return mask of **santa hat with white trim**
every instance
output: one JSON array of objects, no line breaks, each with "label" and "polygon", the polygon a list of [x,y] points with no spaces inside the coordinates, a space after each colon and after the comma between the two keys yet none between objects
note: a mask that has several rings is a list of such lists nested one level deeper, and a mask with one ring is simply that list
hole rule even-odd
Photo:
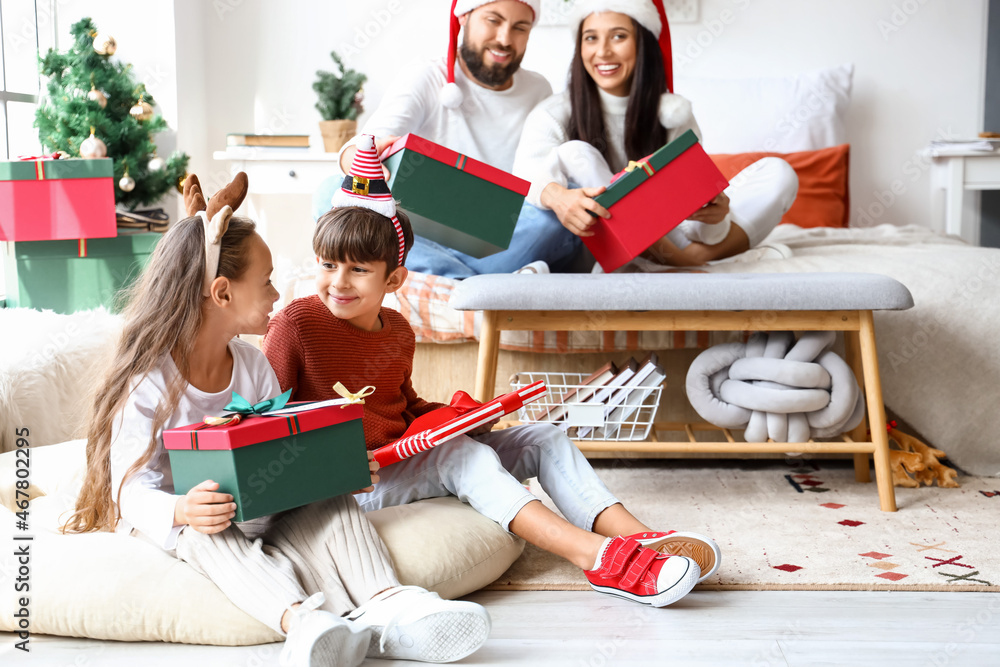
[{"label": "santa hat with white trim", "polygon": [[569,24],[573,31],[574,36],[578,34],[581,23],[590,14],[604,12],[613,12],[628,15],[654,35],[658,39],[664,67],[668,92],[673,92],[672,52],[669,25],[662,0],[575,0],[570,16]]},{"label": "santa hat with white trim", "polygon": [[399,242],[398,266],[402,266],[405,250],[405,242],[402,227],[396,215],[396,203],[385,179],[383,170],[377,154],[374,136],[369,134],[362,134],[356,145],[357,149],[349,172],[344,178],[341,188],[334,193],[331,203],[333,208],[346,207],[359,207],[369,209],[391,220]]},{"label": "santa hat with white trim", "polygon": [[[461,91],[455,82],[454,72],[456,59],[458,36],[460,29],[459,17],[464,15],[484,5],[489,4],[497,0],[452,0],[452,5],[450,19],[449,44],[446,61],[447,82],[440,92],[440,101],[445,107],[453,109],[459,107],[464,99]],[[529,7],[533,13],[533,25],[537,24],[541,11],[541,0],[518,0]]]}]

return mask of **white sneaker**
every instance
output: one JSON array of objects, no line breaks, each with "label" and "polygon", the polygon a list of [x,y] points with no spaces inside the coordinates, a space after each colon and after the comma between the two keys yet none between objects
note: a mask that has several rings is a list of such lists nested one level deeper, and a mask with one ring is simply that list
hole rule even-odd
[{"label": "white sneaker", "polygon": [[371,628],[371,638],[367,655],[372,658],[416,660],[425,662],[444,663],[458,660],[472,654],[485,643],[491,628],[490,616],[482,606],[471,602],[444,600],[437,594],[415,586],[401,586],[382,592],[349,614],[347,618],[359,625]]},{"label": "white sneaker", "polygon": [[325,595],[321,592],[309,597],[298,607],[293,609],[288,632],[280,658],[281,667],[356,667],[364,661],[370,641],[371,631],[367,626],[350,622],[329,612],[317,609],[325,600]]},{"label": "white sneaker", "polygon": [[537,260],[528,264],[513,273],[520,274],[546,274],[550,273],[549,267],[545,261],[541,260]]}]

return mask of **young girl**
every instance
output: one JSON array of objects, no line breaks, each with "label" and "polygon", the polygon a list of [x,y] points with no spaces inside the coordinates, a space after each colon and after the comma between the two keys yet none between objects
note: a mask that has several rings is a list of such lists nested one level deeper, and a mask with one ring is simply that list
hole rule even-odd
[{"label": "young girl", "polygon": [[[673,93],[669,28],[661,0],[578,0],[570,20],[577,37],[568,90],[541,103],[527,118],[515,158],[514,173],[532,182],[527,201],[552,212],[566,228],[579,236],[588,236],[596,219],[590,213],[609,219],[610,213],[593,199],[610,183],[613,174],[659,149],[689,129],[701,135],[689,101]],[[760,245],[794,201],[798,185],[796,174],[786,162],[777,158],[763,158],[733,178],[725,191],[652,246],[630,269],[656,269],[649,262],[659,265],[690,266],[734,256]],[[742,257],[779,258],[791,252],[783,246],[769,246]]]},{"label": "young girl", "polygon": [[189,217],[175,224],[161,240],[131,298],[113,364],[98,389],[89,428],[87,477],[75,511],[64,529],[69,532],[112,530],[143,538],[188,563],[219,586],[235,605],[286,637],[282,665],[358,665],[368,656],[445,662],[460,659],[481,647],[489,632],[489,617],[481,606],[466,602],[446,601],[420,587],[400,586],[383,543],[350,494],[238,525],[233,523],[235,503],[213,480],[206,480],[183,495],[175,495],[161,431],[203,420],[206,415],[220,415],[235,391],[253,404],[280,394],[278,382],[264,355],[236,335],[264,334],[278,293],[271,283],[271,254],[250,220],[230,216],[246,193],[246,176],[242,174],[212,199],[208,212],[195,176],[189,177],[184,188]]}]

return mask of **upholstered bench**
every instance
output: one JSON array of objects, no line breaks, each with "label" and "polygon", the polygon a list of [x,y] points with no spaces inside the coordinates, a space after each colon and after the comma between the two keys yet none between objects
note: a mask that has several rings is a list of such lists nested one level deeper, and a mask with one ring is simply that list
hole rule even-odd
[{"label": "upholstered bench", "polygon": [[[582,451],[639,452],[699,452],[723,454],[757,452],[853,453],[857,481],[870,482],[868,456],[873,455],[881,510],[896,511],[889,461],[888,437],[879,376],[873,317],[874,310],[904,310],[913,307],[912,295],[903,284],[887,276],[859,273],[739,274],[664,273],[658,274],[613,274],[481,275],[464,280],[453,292],[449,304],[459,310],[483,310],[475,391],[478,401],[491,397],[495,386],[500,334],[503,330],[556,331],[589,330],[616,331],[844,331],[845,358],[865,393],[868,415],[857,428],[835,440],[803,443],[737,441],[728,430],[705,424],[655,424],[655,430],[685,430],[687,442],[642,442],[578,441]],[[723,430],[726,442],[699,442],[693,432]]]}]

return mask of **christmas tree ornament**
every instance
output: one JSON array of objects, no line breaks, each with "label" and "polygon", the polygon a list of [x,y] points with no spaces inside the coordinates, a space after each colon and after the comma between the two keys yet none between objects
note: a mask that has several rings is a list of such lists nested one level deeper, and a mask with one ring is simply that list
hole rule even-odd
[{"label": "christmas tree ornament", "polygon": [[132,117],[140,121],[145,121],[151,119],[153,116],[153,107],[144,101],[141,94],[139,100],[135,105],[131,107],[129,112]]},{"label": "christmas tree ornament", "polygon": [[154,157],[150,159],[147,166],[150,171],[159,171],[163,170],[166,166],[166,161],[162,158],[158,156],[154,155]]},{"label": "christmas tree ornament", "polygon": [[125,173],[118,183],[120,189],[124,192],[131,192],[135,187],[136,183],[134,179],[129,175],[127,167]]},{"label": "christmas tree ornament", "polygon": [[106,95],[92,86],[92,88],[88,94],[87,93],[87,98],[92,101],[96,102],[101,109],[105,109],[108,101]]},{"label": "christmas tree ornament", "polygon": [[91,135],[81,143],[80,150],[81,157],[91,159],[103,158],[107,156],[107,146],[103,141],[95,136],[95,128],[91,127]]},{"label": "christmas tree ornament", "polygon": [[117,46],[116,40],[111,35],[104,33],[95,33],[93,41],[93,47],[95,52],[101,55],[111,56],[116,52]]},{"label": "christmas tree ornament", "polygon": [[183,194],[184,184],[189,174],[185,173],[178,179],[176,187],[178,192]]}]

